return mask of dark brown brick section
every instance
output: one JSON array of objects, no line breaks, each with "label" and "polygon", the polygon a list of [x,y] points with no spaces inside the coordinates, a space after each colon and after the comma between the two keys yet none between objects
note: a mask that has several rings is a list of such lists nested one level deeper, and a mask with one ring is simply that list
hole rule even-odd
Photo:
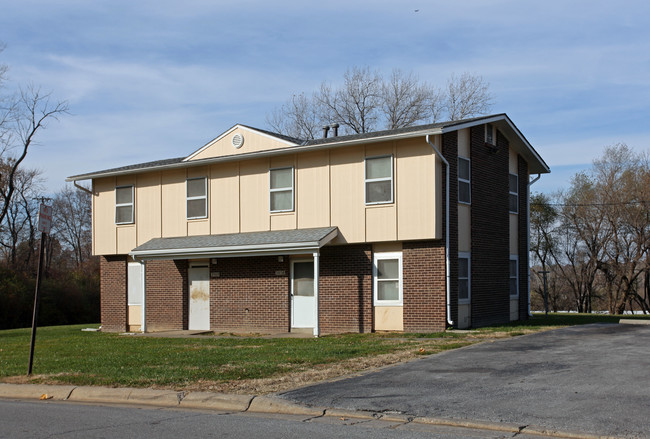
[{"label": "dark brown brick section", "polygon": [[522,320],[528,319],[528,285],[527,281],[528,273],[529,256],[527,246],[528,231],[527,228],[527,211],[528,207],[527,198],[527,186],[529,179],[528,163],[520,156],[518,156],[518,176],[519,204],[518,233],[519,273],[519,319]]},{"label": "dark brown brick section", "polygon": [[124,255],[116,255],[112,256],[104,256],[100,257],[101,319],[102,331],[113,332],[124,332],[127,328],[127,257]]},{"label": "dark brown brick section", "polygon": [[498,323],[504,323],[509,321],[510,300],[509,291],[509,148],[507,139],[497,130],[497,151],[485,145],[483,125],[471,128],[470,134],[471,150],[471,191],[472,195],[471,224],[471,300],[472,327],[478,327]]},{"label": "dark brown brick section", "polygon": [[[458,151],[458,134],[455,130],[454,132],[443,134],[442,141],[442,153],[449,164],[450,185],[449,190],[449,204],[450,214],[449,218],[450,226],[449,240],[450,264],[450,287],[451,319],[455,324],[458,320],[458,245],[458,186],[457,173]],[[445,233],[445,203],[444,199],[445,195],[445,187],[442,192],[443,200],[442,204],[443,206],[443,237]],[[447,176],[443,175],[443,186],[445,185]],[[443,165],[443,174],[445,173]]]},{"label": "dark brown brick section", "polygon": [[444,240],[437,241],[411,242],[403,242],[403,310],[404,332],[426,332],[441,331],[446,328],[446,305]]},{"label": "dark brown brick section", "polygon": [[352,245],[325,247],[321,250],[320,265],[319,299],[320,330],[322,334],[346,332],[371,332],[373,328],[372,261],[371,245]]},{"label": "dark brown brick section", "polygon": [[184,260],[158,260],[146,262],[145,272],[146,278],[146,327],[148,332],[187,329],[188,303],[188,283],[187,272],[188,262]]},{"label": "dark brown brick section", "polygon": [[211,263],[211,272],[219,277],[212,277],[210,284],[210,328],[215,331],[290,331],[289,294],[289,259],[286,255],[280,263],[278,256],[267,256],[269,257],[219,258],[216,265]]}]

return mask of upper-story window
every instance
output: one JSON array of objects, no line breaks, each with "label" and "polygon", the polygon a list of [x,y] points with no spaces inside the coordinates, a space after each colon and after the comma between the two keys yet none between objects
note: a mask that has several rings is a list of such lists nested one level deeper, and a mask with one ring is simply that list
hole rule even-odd
[{"label": "upper-story window", "polygon": [[518,255],[511,255],[509,262],[509,284],[510,296],[515,297],[519,295],[518,280]]},{"label": "upper-story window", "polygon": [[122,186],[116,187],[115,192],[116,199],[115,222],[117,224],[130,224],[134,222],[134,187],[131,185],[127,186]]},{"label": "upper-story window", "polygon": [[366,204],[393,203],[393,158],[390,154],[389,156],[371,157],[365,159],[365,200]]},{"label": "upper-story window", "polygon": [[470,303],[471,299],[471,264],[470,262],[471,258],[470,253],[464,252],[460,252],[458,258],[458,299],[459,303]]},{"label": "upper-story window", "polygon": [[494,141],[493,126],[492,124],[486,124],[485,127],[485,142],[489,144],[494,145]]},{"label": "upper-story window", "polygon": [[270,169],[270,212],[280,212],[293,211],[294,207],[294,170],[293,167]]},{"label": "upper-story window", "polygon": [[198,178],[188,178],[186,181],[186,213],[187,219],[207,218],[207,177],[200,177]]},{"label": "upper-story window", "polygon": [[458,157],[458,202],[469,204],[471,201],[470,160],[462,157]]},{"label": "upper-story window", "polygon": [[518,213],[518,175],[514,174],[509,174],[509,209],[510,213]]}]

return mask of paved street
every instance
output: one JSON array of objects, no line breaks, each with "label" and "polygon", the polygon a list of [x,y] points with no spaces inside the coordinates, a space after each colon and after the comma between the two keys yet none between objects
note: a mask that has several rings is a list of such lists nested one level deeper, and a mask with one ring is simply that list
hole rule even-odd
[{"label": "paved street", "polygon": [[[247,413],[221,413],[190,410],[84,405],[67,402],[27,402],[0,400],[0,439],[41,439],[66,438],[77,439],[122,438],[148,438],[167,439],[190,438],[237,438],[246,439],[262,437],[266,439],[304,438],[313,439],[347,438],[354,439],[383,439],[398,438],[421,439],[483,439],[512,437],[513,433],[418,424],[414,423],[372,420],[349,419],[334,417],[310,417],[291,415],[266,415]],[[532,439],[540,436],[517,435],[521,439]]]},{"label": "paved street", "polygon": [[477,345],[424,358],[361,376],[312,386],[284,393],[282,397],[295,402],[320,407],[402,413],[407,415],[540,426],[551,429],[628,437],[650,437],[650,326],[595,324],[552,331]]}]

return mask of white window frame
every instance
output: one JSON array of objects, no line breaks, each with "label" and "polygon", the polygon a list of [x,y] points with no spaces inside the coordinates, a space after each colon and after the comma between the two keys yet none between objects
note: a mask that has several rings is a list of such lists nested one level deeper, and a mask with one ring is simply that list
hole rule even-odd
[{"label": "white window frame", "polygon": [[[135,217],[135,211],[134,207],[135,203],[135,196],[134,185],[124,185],[120,186],[115,186],[115,224],[119,225],[122,224],[133,224]],[[117,195],[118,189],[123,189],[126,188],[131,188],[131,203],[118,203],[117,199]],[[117,211],[119,207],[127,207],[131,207],[131,217],[129,221],[118,222],[117,215]]]},{"label": "white window frame", "polygon": [[495,140],[495,136],[494,129],[492,124],[486,124],[485,127],[485,142],[489,144],[494,145],[496,144]]},{"label": "white window frame", "polygon": [[[194,177],[192,178],[186,178],[186,191],[185,189],[186,196],[186,219],[190,220],[195,219],[204,219],[208,217],[208,183],[207,185],[208,177]],[[205,194],[201,196],[193,196],[191,197],[187,195],[188,182],[192,180],[201,180],[201,178],[204,182],[204,190]],[[189,214],[188,207],[189,201],[193,201],[196,200],[204,200],[205,210],[205,214],[201,216],[196,216],[190,217]]]},{"label": "white window frame", "polygon": [[[379,253],[374,253],[373,262],[373,300],[374,306],[403,306],[403,275],[402,252],[381,252]],[[383,260],[393,260],[398,259],[398,300],[378,300],[378,286],[379,280],[377,274],[378,261]],[[385,279],[388,280],[394,281],[391,279]]]},{"label": "white window frame", "polygon": [[[509,201],[508,199],[509,207],[509,212],[514,214],[518,214],[519,194],[519,186],[518,175],[516,174],[510,173],[509,176]],[[510,188],[510,178],[514,176],[517,180],[516,187],[516,192],[513,192]],[[515,210],[510,210],[510,199],[512,196],[516,197]]]},{"label": "white window frame", "polygon": [[[460,161],[463,160],[467,161],[468,165],[469,179],[465,179],[460,177],[460,172],[457,172],[458,178],[458,203],[470,205],[471,203],[471,161],[469,158],[458,156],[458,160],[457,169],[460,170]],[[469,187],[469,201],[460,200],[460,183],[466,183]]]},{"label": "white window frame", "polygon": [[[295,198],[294,194],[295,178],[295,172],[294,167],[291,166],[289,167],[271,168],[269,171],[269,210],[271,213],[286,212],[290,212],[294,211],[295,207]],[[271,175],[273,171],[285,170],[286,169],[291,169],[291,187],[271,188]],[[288,192],[290,189],[291,195],[291,209],[272,210],[272,203],[271,199],[274,192]]]},{"label": "white window frame", "polygon": [[458,259],[467,259],[468,267],[468,274],[467,278],[462,278],[458,274],[458,280],[467,279],[468,287],[468,297],[461,299],[459,296],[458,301],[459,304],[467,304],[471,303],[472,292],[471,287],[471,252],[458,252]]},{"label": "white window frame", "polygon": [[[518,298],[519,296],[519,260],[518,255],[510,255],[509,262],[509,281],[513,279],[517,280],[516,281],[516,293],[512,295],[512,291],[510,291],[509,292],[510,297],[513,298]],[[513,276],[510,272],[510,261],[515,261],[516,263],[515,275]],[[509,290],[510,290],[510,282],[509,284]]]},{"label": "white window frame", "polygon": [[143,264],[139,262],[129,262],[127,268],[127,305],[132,306],[142,306],[144,296],[142,286]]},{"label": "white window frame", "polygon": [[[366,205],[390,204],[394,202],[394,165],[393,154],[388,154],[390,155],[385,155],[366,157],[364,161],[364,200]],[[391,185],[390,194],[390,200],[384,201],[369,202],[367,199],[367,184],[374,182],[381,182],[384,181],[390,181]],[[375,178],[369,179],[367,177],[367,164],[368,160],[377,159],[381,158],[390,158],[390,177]]]}]

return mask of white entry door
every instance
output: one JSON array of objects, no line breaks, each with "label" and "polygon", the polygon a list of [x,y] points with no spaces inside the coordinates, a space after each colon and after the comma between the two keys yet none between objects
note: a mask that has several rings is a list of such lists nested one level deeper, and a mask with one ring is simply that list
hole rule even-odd
[{"label": "white entry door", "polygon": [[292,325],[293,328],[315,328],[315,311],[314,282],[314,264],[312,260],[306,261],[292,261],[291,268],[291,294],[292,300],[291,307],[292,311],[291,315]]},{"label": "white entry door", "polygon": [[210,291],[209,264],[207,261],[198,263],[196,262],[191,263],[188,271],[189,287],[189,313],[188,330],[210,330]]}]

